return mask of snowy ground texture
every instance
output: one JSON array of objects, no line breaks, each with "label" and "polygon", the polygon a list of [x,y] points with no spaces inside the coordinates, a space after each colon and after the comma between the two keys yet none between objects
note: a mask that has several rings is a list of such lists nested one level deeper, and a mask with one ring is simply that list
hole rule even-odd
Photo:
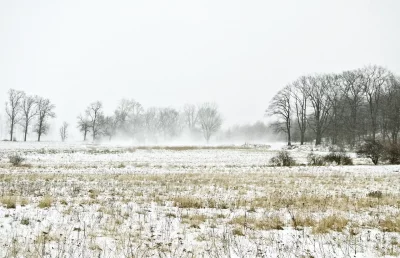
[{"label": "snowy ground texture", "polygon": [[[400,255],[400,166],[372,166],[368,160],[355,158],[355,166],[339,166],[275,168],[269,165],[269,159],[276,154],[276,148],[252,147],[164,147],[143,148],[91,145],[40,143],[10,143],[2,142],[0,148],[0,257],[360,257],[395,257]],[[305,163],[310,146],[289,150],[300,164]],[[8,156],[17,153],[27,158],[22,166],[11,166]],[[323,153],[324,149],[318,149],[315,153]]]}]

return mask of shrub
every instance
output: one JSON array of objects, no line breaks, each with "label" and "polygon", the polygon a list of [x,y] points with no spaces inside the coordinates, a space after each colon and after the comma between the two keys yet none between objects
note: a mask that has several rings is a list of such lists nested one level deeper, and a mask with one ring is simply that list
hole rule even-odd
[{"label": "shrub", "polygon": [[124,168],[127,166],[123,163],[121,163],[116,167],[119,168]]},{"label": "shrub", "polygon": [[21,220],[21,224],[24,225],[29,225],[30,222],[28,218],[24,218]]},{"label": "shrub", "polygon": [[325,161],[324,157],[323,157],[320,155],[315,154],[312,152],[310,153],[309,153],[307,157],[308,165],[313,166],[324,166],[326,162]]},{"label": "shrub", "polygon": [[25,158],[21,156],[21,155],[17,153],[18,154],[9,155],[9,162],[14,166],[20,166],[25,160]]},{"label": "shrub", "polygon": [[383,146],[379,141],[367,140],[359,147],[359,148],[357,152],[358,155],[369,158],[371,159],[374,165],[377,165],[379,161],[383,154]]},{"label": "shrub", "polygon": [[389,162],[391,164],[400,164],[400,144],[388,144],[384,146],[384,150],[382,159]]},{"label": "shrub", "polygon": [[289,166],[287,167],[294,166],[296,163],[294,159],[293,159],[287,151],[283,150],[283,151],[278,152],[278,154],[270,159],[270,163],[274,166]]},{"label": "shrub", "polygon": [[381,191],[372,191],[368,193],[367,196],[367,197],[378,198],[382,198],[383,195]]},{"label": "shrub", "polygon": [[353,165],[353,163],[352,158],[345,153],[343,152],[332,152],[330,153],[324,157],[324,160],[329,163],[333,163],[334,162],[338,165]]}]

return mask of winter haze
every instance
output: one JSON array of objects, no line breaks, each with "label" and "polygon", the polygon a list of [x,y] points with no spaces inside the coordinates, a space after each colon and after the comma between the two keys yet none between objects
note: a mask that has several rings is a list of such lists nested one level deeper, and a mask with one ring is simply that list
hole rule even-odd
[{"label": "winter haze", "polygon": [[[395,73],[400,73],[400,37],[398,33],[400,3],[396,1],[203,1],[3,1],[0,4],[0,104],[1,124],[5,122],[4,104],[7,92],[10,88],[49,98],[56,106],[55,111],[57,117],[50,122],[51,132],[45,139],[59,139],[58,130],[64,120],[70,124],[71,138],[77,140],[81,138],[76,126],[76,118],[91,103],[98,100],[103,102],[105,113],[110,115],[122,98],[134,99],[147,108],[152,106],[181,108],[185,103],[197,104],[208,101],[217,103],[224,119],[223,128],[238,124],[253,123],[258,120],[265,120],[264,113],[269,101],[278,90],[301,75],[354,69],[370,64],[377,64],[388,68]],[[5,138],[8,132],[2,125],[0,137]]]}]

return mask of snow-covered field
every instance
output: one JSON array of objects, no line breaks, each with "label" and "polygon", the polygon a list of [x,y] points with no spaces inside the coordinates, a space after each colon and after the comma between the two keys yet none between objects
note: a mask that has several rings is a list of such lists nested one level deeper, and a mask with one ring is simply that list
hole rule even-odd
[{"label": "snow-covered field", "polygon": [[[0,257],[248,257],[394,257],[400,255],[400,166],[372,166],[368,160],[354,157],[355,166],[337,166],[311,167],[302,165],[289,168],[278,168],[269,166],[269,159],[276,154],[278,148],[232,147],[141,147],[45,143],[21,143],[1,142],[0,150]],[[289,150],[298,163],[305,164],[310,150],[310,146]],[[8,156],[17,153],[26,158],[22,166],[11,166]],[[316,149],[314,153],[323,153],[325,149]]]}]

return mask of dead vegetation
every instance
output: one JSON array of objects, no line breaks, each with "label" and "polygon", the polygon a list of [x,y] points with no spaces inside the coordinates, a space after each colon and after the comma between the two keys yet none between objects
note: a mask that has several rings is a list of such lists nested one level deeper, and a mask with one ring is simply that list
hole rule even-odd
[{"label": "dead vegetation", "polygon": [[[292,242],[287,242],[286,254],[309,253],[317,257],[340,245],[350,249],[357,237],[364,240],[370,238],[380,248],[372,249],[368,241],[356,243],[366,250],[377,250],[385,254],[399,252],[400,247],[384,237],[398,237],[400,220],[397,212],[400,206],[399,180],[397,173],[350,173],[345,170],[331,171],[325,168],[313,167],[297,168],[247,167],[244,173],[236,167],[210,171],[208,166],[198,167],[197,171],[175,171],[177,166],[163,166],[169,169],[169,173],[131,173],[134,163],[118,161],[109,166],[113,173],[92,173],[94,164],[87,164],[75,173],[73,167],[67,169],[61,166],[56,169],[63,172],[28,172],[23,168],[14,166],[12,172],[0,173],[0,217],[5,223],[18,222],[12,229],[16,236],[15,243],[23,247],[17,252],[23,256],[33,248],[45,249],[48,253],[65,250],[57,246],[62,232],[66,246],[74,246],[77,242],[81,243],[76,252],[98,257],[100,252],[106,256],[115,256],[119,250],[128,250],[130,245],[136,247],[133,257],[144,255],[151,256],[158,255],[171,256],[190,247],[198,246],[189,250],[198,255],[209,250],[211,256],[216,256],[225,248],[249,251],[254,257],[258,247],[265,253],[282,250],[278,243],[290,238]],[[326,248],[313,249],[307,243],[320,243],[321,239],[327,241]],[[21,228],[33,235],[32,242],[17,234]],[[12,243],[0,238],[4,250],[12,250]],[[147,164],[139,169],[147,169],[155,165],[144,159],[136,164]],[[378,232],[368,236],[370,229],[374,229]],[[106,237],[109,248],[102,242]],[[38,227],[41,231],[30,231]]]}]

